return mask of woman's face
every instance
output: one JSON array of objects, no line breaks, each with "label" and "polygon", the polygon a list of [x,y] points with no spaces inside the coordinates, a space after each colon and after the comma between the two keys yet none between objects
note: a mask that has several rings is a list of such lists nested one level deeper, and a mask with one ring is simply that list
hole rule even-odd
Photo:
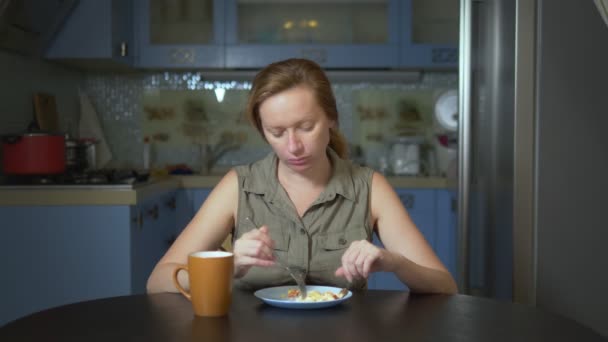
[{"label": "woman's face", "polygon": [[263,132],[266,139],[278,156],[280,161],[294,171],[306,171],[326,159],[326,150],[330,137],[329,128],[334,127],[335,123],[327,118],[326,114],[317,103],[312,91],[307,87],[299,86],[271,96],[260,105],[259,110]]}]

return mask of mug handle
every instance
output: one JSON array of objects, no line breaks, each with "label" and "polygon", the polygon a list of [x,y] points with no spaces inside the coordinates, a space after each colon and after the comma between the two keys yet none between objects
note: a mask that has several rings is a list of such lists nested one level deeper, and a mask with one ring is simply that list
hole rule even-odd
[{"label": "mug handle", "polygon": [[178,275],[179,271],[183,270],[187,272],[188,272],[188,267],[185,265],[178,265],[173,272],[173,282],[175,286],[179,291],[182,295],[183,295],[189,300],[191,300],[191,294],[186,291],[181,285],[178,280]]}]

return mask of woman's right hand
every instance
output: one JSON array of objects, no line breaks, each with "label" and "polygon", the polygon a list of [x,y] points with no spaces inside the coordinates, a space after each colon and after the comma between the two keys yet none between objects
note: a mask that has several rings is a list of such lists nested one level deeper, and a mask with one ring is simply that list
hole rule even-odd
[{"label": "woman's right hand", "polygon": [[252,230],[244,234],[237,240],[235,242],[233,250],[235,267],[234,272],[234,276],[237,278],[243,277],[252,266],[258,266],[267,267],[275,265],[275,259],[273,254],[274,242],[269,235],[267,226],[261,226],[260,228]]}]

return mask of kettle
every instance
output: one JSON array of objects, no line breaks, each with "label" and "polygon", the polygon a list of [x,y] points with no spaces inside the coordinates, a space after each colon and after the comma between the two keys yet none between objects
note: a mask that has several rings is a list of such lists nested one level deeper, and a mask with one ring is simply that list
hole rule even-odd
[{"label": "kettle", "polygon": [[413,176],[419,174],[421,168],[420,147],[424,142],[425,140],[423,136],[398,136],[388,141],[388,156],[389,170],[396,175],[406,175]]}]

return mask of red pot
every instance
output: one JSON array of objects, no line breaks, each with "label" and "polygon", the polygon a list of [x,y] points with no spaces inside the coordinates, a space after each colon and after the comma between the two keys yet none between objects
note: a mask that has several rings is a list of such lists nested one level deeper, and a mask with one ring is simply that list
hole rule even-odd
[{"label": "red pot", "polygon": [[34,175],[57,174],[62,173],[66,170],[65,151],[65,136],[57,134],[29,133],[21,135],[6,136],[2,137],[3,155],[2,163],[4,174],[27,175]]}]

